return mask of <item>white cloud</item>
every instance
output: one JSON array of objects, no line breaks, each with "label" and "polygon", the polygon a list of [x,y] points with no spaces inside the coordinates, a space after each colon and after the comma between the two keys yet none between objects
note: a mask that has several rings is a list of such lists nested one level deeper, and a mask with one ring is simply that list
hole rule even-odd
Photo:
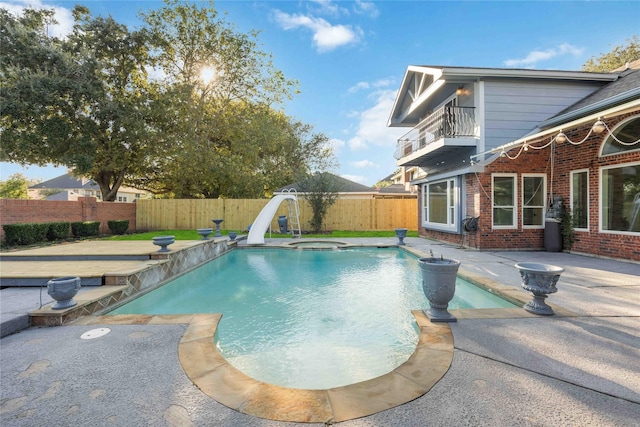
[{"label": "white cloud", "polygon": [[377,167],[377,165],[369,160],[364,159],[366,160],[355,161],[351,162],[351,165],[356,168],[359,169],[369,168],[373,168]]},{"label": "white cloud", "polygon": [[362,89],[368,89],[370,86],[368,82],[358,82],[357,84],[348,89],[348,93],[354,93]]},{"label": "white cloud", "polygon": [[406,133],[406,129],[398,128],[391,128],[387,127],[387,121],[395,99],[396,91],[388,90],[381,90],[373,94],[376,98],[375,103],[372,107],[359,113],[358,119],[359,121],[356,133],[347,143],[350,149],[353,151],[363,150],[372,146],[377,147],[395,147],[396,141],[402,134]]},{"label": "white cloud", "polygon": [[380,79],[372,83],[362,81],[353,86],[349,88],[347,92],[350,94],[356,93],[360,90],[364,90],[372,88],[376,88],[377,89],[395,85],[395,79],[391,78],[383,78],[385,79]]},{"label": "white cloud", "polygon": [[511,59],[504,61],[504,64],[509,67],[517,67],[521,66],[530,67],[535,67],[538,62],[545,61],[558,57],[568,55],[577,56],[581,55],[584,50],[583,48],[579,48],[566,43],[564,43],[555,48],[548,49],[543,51],[538,51],[536,50],[529,53],[525,58],[519,59]]},{"label": "white cloud", "polygon": [[373,83],[373,86],[377,88],[387,87],[388,86],[394,85],[397,83],[396,82],[395,78],[383,78],[385,79],[380,79]]},{"label": "white cloud", "polygon": [[380,13],[375,3],[370,1],[356,0],[353,9],[355,13],[363,15],[367,15],[372,18],[376,18]]},{"label": "white cloud", "polygon": [[319,52],[323,52],[330,51],[341,46],[358,43],[363,35],[361,29],[343,25],[333,25],[324,19],[297,14],[288,14],[278,10],[274,10],[273,15],[276,22],[285,30],[290,30],[302,27],[313,31],[313,41]]},{"label": "white cloud", "polygon": [[333,138],[328,141],[328,143],[331,148],[333,152],[337,154],[340,153],[345,146],[346,145],[345,141],[340,139]]},{"label": "white cloud", "polygon": [[25,8],[38,9],[53,9],[55,13],[55,20],[59,23],[49,26],[48,35],[53,37],[64,38],[72,31],[73,23],[72,10],[58,6],[45,4],[38,0],[18,0],[20,1],[8,2],[0,2],[0,8],[6,9],[7,11],[16,16],[20,15]]},{"label": "white cloud", "polygon": [[334,16],[344,15],[348,15],[349,11],[345,8],[341,7],[334,3],[330,0],[315,0],[308,2],[307,9],[313,13]]}]

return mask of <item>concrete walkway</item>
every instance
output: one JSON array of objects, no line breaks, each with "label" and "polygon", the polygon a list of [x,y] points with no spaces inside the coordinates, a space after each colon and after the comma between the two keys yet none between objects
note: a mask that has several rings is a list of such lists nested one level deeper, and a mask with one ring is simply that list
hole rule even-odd
[{"label": "concrete walkway", "polygon": [[[454,354],[452,364],[442,379],[425,395],[406,404],[367,417],[338,423],[347,427],[400,426],[640,426],[640,265],[563,253],[531,252],[479,252],[417,238],[406,238],[407,245],[424,252],[460,260],[466,272],[477,274],[514,289],[520,289],[520,278],[514,263],[530,261],[552,264],[566,268],[558,284],[559,291],[546,300],[565,316],[502,318],[468,318],[460,315],[458,322],[449,325],[454,336]],[[183,324],[139,325],[75,325],[52,328],[30,328],[0,340],[0,425],[15,426],[53,425],[250,426],[284,426],[323,425],[278,422],[249,416],[230,409],[209,398],[188,379],[178,359],[178,345],[188,326]],[[4,289],[0,291],[2,315],[7,309],[7,302],[21,300],[35,309],[40,305],[38,289],[28,289],[21,298],[19,290]],[[396,239],[341,239],[349,243],[392,244]],[[90,331],[95,334],[107,327],[111,332],[93,339],[81,339],[82,335]]]}]

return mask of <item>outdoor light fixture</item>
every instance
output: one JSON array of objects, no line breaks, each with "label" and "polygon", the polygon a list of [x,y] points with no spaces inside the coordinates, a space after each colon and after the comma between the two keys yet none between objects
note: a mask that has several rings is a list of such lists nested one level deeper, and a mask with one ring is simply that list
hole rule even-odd
[{"label": "outdoor light fixture", "polygon": [[600,134],[605,131],[606,127],[605,123],[600,119],[602,118],[598,118],[598,120],[593,124],[592,128],[592,132],[596,134]]},{"label": "outdoor light fixture", "polygon": [[469,95],[470,93],[471,92],[463,87],[465,86],[459,86],[456,91],[456,95],[460,96],[463,95]]},{"label": "outdoor light fixture", "polygon": [[[640,143],[640,138],[634,141],[629,142],[620,140],[609,128],[602,117],[598,117],[597,121],[594,122],[586,136],[581,141],[572,141],[562,130],[556,135],[550,137],[549,141],[540,145],[530,143],[530,136],[527,137],[527,140],[520,140],[506,145],[493,148],[490,152],[494,154],[501,150],[499,156],[502,158],[507,157],[512,160],[516,159],[521,155],[523,151],[529,151],[529,149],[540,150],[547,148],[555,142],[561,144],[567,142],[573,145],[581,145],[594,135],[599,135],[608,132],[603,138],[611,138],[621,145],[626,146],[632,146]],[[513,156],[508,156],[507,151],[519,146],[521,150]],[[481,153],[476,155],[471,156],[472,165],[478,162],[472,159],[486,153]],[[456,93],[464,88],[460,87]]]}]

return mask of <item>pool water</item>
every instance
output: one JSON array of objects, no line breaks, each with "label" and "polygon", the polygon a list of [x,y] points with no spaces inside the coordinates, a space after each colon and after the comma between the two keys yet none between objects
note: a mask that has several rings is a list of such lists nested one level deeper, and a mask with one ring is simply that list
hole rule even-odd
[{"label": "pool water", "polygon": [[[359,248],[328,251],[262,249],[234,250],[117,309],[109,314],[155,314],[224,313],[217,332],[217,348],[227,361],[241,371],[257,380],[285,387],[309,389],[324,389],[356,383],[388,373],[406,361],[414,351],[418,340],[417,327],[410,310],[429,308],[421,287],[421,275],[416,256],[396,248]],[[455,296],[449,308],[486,308],[515,307],[509,302],[458,278]]]},{"label": "pool water", "polygon": [[343,242],[333,241],[299,241],[297,242],[293,242],[288,244],[288,246],[303,248],[336,248],[340,246],[344,246],[347,245]]}]

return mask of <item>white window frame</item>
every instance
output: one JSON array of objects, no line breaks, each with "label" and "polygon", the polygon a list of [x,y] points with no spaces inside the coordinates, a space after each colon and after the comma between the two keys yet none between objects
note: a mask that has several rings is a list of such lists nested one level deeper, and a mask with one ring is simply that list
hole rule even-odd
[{"label": "white window frame", "polygon": [[[458,232],[458,223],[460,199],[460,189],[459,178],[455,177],[427,182],[422,185],[422,226],[425,228],[449,232]],[[447,181],[447,224],[430,222],[428,221],[429,215],[429,186],[441,183]]]},{"label": "white window frame", "polygon": [[603,222],[604,196],[603,171],[611,169],[619,169],[623,168],[627,166],[640,166],[640,162],[631,162],[627,163],[623,163],[614,165],[606,166],[599,168],[599,175],[598,179],[599,191],[598,214],[598,227],[600,233],[614,234],[629,235],[637,236],[638,232],[625,231],[615,230],[609,230],[603,229]]},{"label": "white window frame", "polygon": [[[492,207],[491,211],[492,215],[492,229],[518,229],[518,224],[517,217],[518,209],[517,202],[518,186],[517,173],[495,173],[491,175],[491,197]],[[504,178],[508,177],[512,178],[514,186],[514,192],[512,200],[513,204],[511,205],[501,205],[499,206],[495,204],[495,186],[494,184],[495,178]],[[512,221],[513,225],[495,225],[494,216],[494,212],[495,208],[501,208],[513,208]]]},{"label": "white window frame", "polygon": [[[640,151],[640,144],[636,144],[635,146],[631,146],[632,148],[620,152],[604,154],[603,153],[609,141],[611,140],[612,136],[608,136],[601,145],[599,152],[599,157],[604,157],[615,156],[633,152],[637,152]],[[611,135],[615,134],[615,131],[624,126],[629,122],[633,120],[639,120],[640,116],[634,116],[630,117],[614,126],[611,130]]]},{"label": "white window frame", "polygon": [[[521,186],[522,190],[521,201],[522,223],[522,229],[540,229],[545,227],[545,220],[546,208],[545,204],[547,189],[546,174],[534,173],[523,173],[521,177]],[[542,178],[542,189],[539,191],[542,191],[542,205],[533,205],[525,206],[524,182],[526,178],[534,178],[532,177]],[[524,220],[525,216],[524,215],[525,209],[542,209],[541,224],[535,225],[525,225]]]},{"label": "white window frame", "polygon": [[[589,173],[589,169],[580,169],[576,170],[570,171],[570,208],[573,215],[574,209],[573,201],[574,199],[574,175],[586,173],[586,187],[587,195],[590,195]],[[590,226],[590,203],[587,203],[586,208],[586,228],[573,227],[575,230],[582,231],[588,231]]]}]

